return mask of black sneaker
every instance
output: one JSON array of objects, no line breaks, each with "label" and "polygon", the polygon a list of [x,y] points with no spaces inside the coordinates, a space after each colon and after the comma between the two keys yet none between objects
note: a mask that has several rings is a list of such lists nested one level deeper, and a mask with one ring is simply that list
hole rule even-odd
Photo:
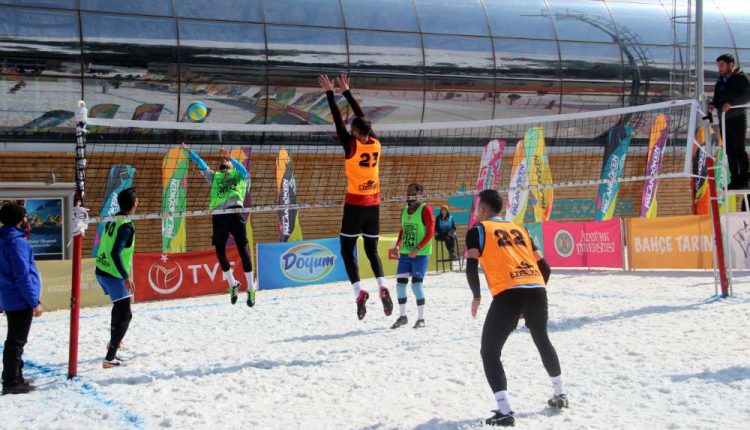
[{"label": "black sneaker", "polygon": [[359,320],[365,319],[366,311],[366,302],[369,298],[369,294],[366,291],[362,290],[359,294],[356,301],[357,305],[357,315]]},{"label": "black sneaker", "polygon": [[3,395],[10,394],[23,394],[31,392],[35,390],[37,387],[29,382],[24,382],[19,384],[11,385],[3,385],[2,392]]},{"label": "black sneaker", "polygon": [[391,329],[395,329],[405,325],[408,323],[408,319],[407,316],[399,316],[399,317],[394,323],[391,327]]},{"label": "black sneaker", "polygon": [[423,328],[425,327],[425,323],[424,319],[418,319],[413,327],[414,329]]},{"label": "black sneaker", "polygon": [[231,287],[230,288],[230,296],[231,304],[236,304],[238,297],[239,290],[241,286],[242,285],[238,282],[234,282],[236,283]]},{"label": "black sneaker", "polygon": [[384,287],[380,287],[380,296],[383,306],[384,314],[389,317],[392,313],[393,308],[393,304],[388,289]]},{"label": "black sneaker", "polygon": [[250,307],[254,307],[256,299],[255,300],[256,292],[254,289],[248,289],[247,306]]},{"label": "black sneaker", "polygon": [[515,422],[512,410],[509,414],[503,414],[498,410],[494,410],[495,414],[493,417],[489,418],[485,421],[486,424],[492,426],[514,426]]},{"label": "black sneaker", "polygon": [[568,404],[568,399],[566,393],[561,395],[555,395],[550,399],[549,399],[547,404],[551,408],[560,409],[564,408],[568,408],[569,402]]}]

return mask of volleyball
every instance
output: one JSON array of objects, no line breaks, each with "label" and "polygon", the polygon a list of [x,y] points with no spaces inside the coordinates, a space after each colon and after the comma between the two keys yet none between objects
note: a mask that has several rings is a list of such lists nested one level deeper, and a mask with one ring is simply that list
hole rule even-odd
[{"label": "volleyball", "polygon": [[207,107],[203,102],[195,101],[190,104],[187,109],[187,113],[191,120],[196,121],[201,121],[205,119],[207,115],[208,111]]}]

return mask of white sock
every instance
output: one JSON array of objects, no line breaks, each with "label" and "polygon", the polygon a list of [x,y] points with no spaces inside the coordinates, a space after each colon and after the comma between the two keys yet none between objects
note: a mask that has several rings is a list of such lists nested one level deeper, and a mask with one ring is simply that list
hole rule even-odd
[{"label": "white sock", "polygon": [[498,410],[503,414],[508,414],[512,411],[512,407],[509,399],[507,391],[500,391],[494,393],[497,404]]},{"label": "white sock", "polygon": [[229,271],[223,272],[224,276],[224,279],[226,279],[231,287],[235,285],[236,283],[236,281],[234,277],[231,268]]},{"label": "white sock", "polygon": [[248,272],[245,272],[246,282],[247,280],[248,291],[257,289],[256,288],[253,273],[252,271]]},{"label": "white sock", "polygon": [[422,320],[424,319],[424,315],[425,305],[419,305],[417,306],[418,314],[418,319]]},{"label": "white sock", "polygon": [[377,283],[380,289],[381,288],[385,288],[385,278],[383,277],[378,277],[377,279]]},{"label": "white sock", "polygon": [[352,284],[352,286],[354,291],[355,297],[358,297],[360,293],[361,289],[360,282],[358,281]]},{"label": "white sock", "polygon": [[406,316],[406,303],[402,304],[399,304],[400,316]]},{"label": "white sock", "polygon": [[566,394],[566,392],[563,381],[561,375],[558,375],[558,376],[550,378],[553,385],[554,393],[557,396]]}]

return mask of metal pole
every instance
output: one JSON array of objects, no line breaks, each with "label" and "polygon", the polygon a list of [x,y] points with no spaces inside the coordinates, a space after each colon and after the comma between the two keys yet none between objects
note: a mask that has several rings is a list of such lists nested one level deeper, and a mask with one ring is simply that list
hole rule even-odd
[{"label": "metal pole", "polygon": [[[69,358],[68,365],[68,380],[77,376],[78,349],[81,278],[82,243],[83,233],[79,231],[74,238],[71,297],[70,312]],[[84,102],[80,100],[76,116],[76,188],[74,206],[83,208],[85,195],[86,144],[86,133],[87,109]]]},{"label": "metal pole", "polygon": [[724,245],[721,232],[720,219],[717,197],[714,168],[714,162],[712,158],[708,156],[707,161],[708,183],[710,199],[710,207],[712,218],[712,224],[716,245],[716,252],[721,288],[721,295],[725,298],[729,295],[729,291],[726,266],[725,264]]},{"label": "metal pole", "polygon": [[704,53],[703,20],[703,0],[696,0],[696,79],[696,97],[700,104],[702,109],[706,109],[704,89],[705,85],[704,80]]}]

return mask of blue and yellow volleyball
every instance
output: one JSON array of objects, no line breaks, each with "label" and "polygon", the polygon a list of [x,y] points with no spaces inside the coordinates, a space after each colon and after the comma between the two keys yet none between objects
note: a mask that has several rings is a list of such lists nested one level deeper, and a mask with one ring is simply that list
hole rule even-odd
[{"label": "blue and yellow volleyball", "polygon": [[196,121],[201,121],[205,119],[208,113],[208,108],[204,103],[199,101],[195,101],[190,104],[187,109],[187,113],[191,120]]}]

